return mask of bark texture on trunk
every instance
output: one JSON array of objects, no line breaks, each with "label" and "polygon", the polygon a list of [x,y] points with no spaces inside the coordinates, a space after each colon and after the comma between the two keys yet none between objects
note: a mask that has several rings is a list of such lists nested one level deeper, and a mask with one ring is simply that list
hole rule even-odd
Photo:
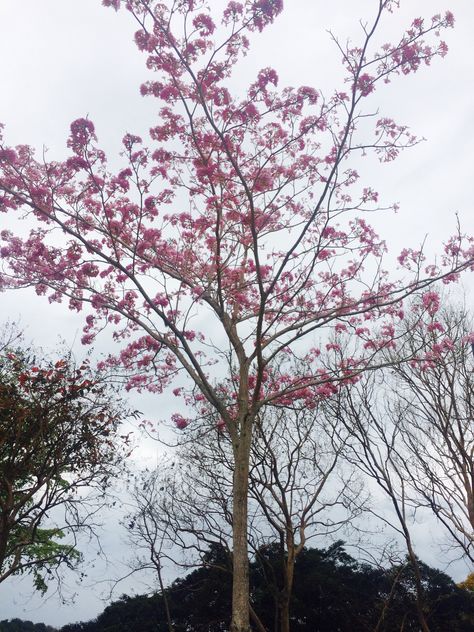
[{"label": "bark texture on trunk", "polygon": [[281,595],[280,618],[280,628],[281,632],[290,632],[290,604],[293,587],[295,560],[295,552],[293,539],[291,536],[289,547],[288,545],[287,558],[284,567],[284,587]]},{"label": "bark texture on trunk", "polygon": [[248,418],[242,421],[239,440],[234,445],[233,504],[233,579],[232,602],[232,617],[230,632],[250,632],[249,583],[248,536],[247,532],[248,526],[248,492],[249,460],[251,437],[251,422]]}]

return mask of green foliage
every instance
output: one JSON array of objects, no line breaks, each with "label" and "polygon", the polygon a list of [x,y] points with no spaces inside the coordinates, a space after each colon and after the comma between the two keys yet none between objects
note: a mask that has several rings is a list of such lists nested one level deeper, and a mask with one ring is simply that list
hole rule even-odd
[{"label": "green foliage", "polygon": [[60,529],[43,529],[37,528],[33,535],[28,528],[16,525],[10,530],[9,545],[12,550],[22,550],[22,559],[28,562],[18,567],[13,574],[22,574],[29,571],[33,577],[33,584],[36,590],[43,594],[47,591],[48,586],[44,577],[52,573],[51,568],[53,560],[55,567],[59,562],[72,569],[82,560],[82,555],[72,544],[63,544],[58,541],[65,537],[64,531]]},{"label": "green foliage", "polygon": [[[0,351],[0,583],[12,575],[30,573],[36,590],[45,593],[48,579],[56,577],[60,566],[74,568],[82,559],[74,543],[77,530],[87,526],[80,514],[85,504],[89,505],[84,515],[103,501],[108,479],[114,472],[123,454],[117,440],[118,425],[125,414],[116,395],[101,377],[93,373],[87,361],[77,367],[69,355],[54,362],[38,361],[30,350],[4,349]],[[61,526],[54,522],[54,518],[64,520]]]}]

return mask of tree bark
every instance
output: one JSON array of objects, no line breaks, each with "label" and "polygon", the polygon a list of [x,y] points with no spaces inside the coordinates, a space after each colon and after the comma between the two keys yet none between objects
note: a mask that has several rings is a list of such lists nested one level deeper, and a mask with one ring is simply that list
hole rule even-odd
[{"label": "tree bark", "polygon": [[281,596],[280,613],[280,632],[290,632],[290,595],[285,588],[285,590]]},{"label": "tree bark", "polygon": [[295,557],[295,553],[293,544],[292,542],[286,554],[288,555],[284,569],[284,580],[285,584],[281,595],[280,618],[280,628],[281,632],[290,632],[290,603],[293,587]]},{"label": "tree bark", "polygon": [[252,425],[251,419],[247,417],[242,421],[239,439],[234,446],[233,502],[233,581],[232,604],[232,617],[230,632],[250,632],[249,583],[248,536],[247,532],[248,526],[248,491],[249,461]]}]

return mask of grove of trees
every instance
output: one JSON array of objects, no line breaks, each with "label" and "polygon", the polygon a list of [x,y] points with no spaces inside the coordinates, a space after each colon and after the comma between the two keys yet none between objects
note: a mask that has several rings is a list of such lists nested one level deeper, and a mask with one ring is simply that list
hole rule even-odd
[{"label": "grove of trees", "polygon": [[[382,632],[414,631],[419,629],[413,586],[414,580],[410,565],[404,562],[387,568],[377,568],[359,563],[346,552],[341,542],[336,542],[327,549],[304,549],[296,562],[295,585],[291,606],[291,630],[298,632],[308,630],[316,632],[366,632],[373,629]],[[60,632],[172,632],[220,632],[228,629],[228,615],[231,605],[232,588],[231,573],[225,567],[228,562],[227,551],[216,545],[206,553],[204,566],[174,581],[166,591],[166,602],[172,617],[167,620],[163,595],[123,597],[111,604],[93,621],[70,624],[62,627]],[[443,573],[420,562],[420,567],[427,597],[429,626],[432,632],[469,632],[474,624],[474,593],[457,586]],[[253,608],[258,612],[264,630],[280,630],[274,595],[267,581],[267,572],[259,561],[253,560],[250,566],[250,591]],[[271,567],[279,581],[283,581],[284,571],[280,564],[279,547],[276,543],[261,552],[267,566]],[[9,626],[0,621],[0,632],[26,632],[33,628]]]}]

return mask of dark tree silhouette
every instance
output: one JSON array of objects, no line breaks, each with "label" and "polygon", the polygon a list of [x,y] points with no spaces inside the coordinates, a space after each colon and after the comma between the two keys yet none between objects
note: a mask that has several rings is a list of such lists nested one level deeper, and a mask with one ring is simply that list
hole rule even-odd
[{"label": "dark tree silhouette", "polygon": [[[371,632],[377,629],[381,632],[418,632],[419,626],[416,603],[415,581],[410,561],[386,569],[376,568],[358,562],[346,552],[342,542],[337,542],[326,549],[304,549],[296,560],[290,624],[292,632]],[[176,632],[224,632],[228,630],[228,612],[231,603],[232,583],[227,549],[215,544],[205,557],[202,567],[175,581],[166,591]],[[432,632],[471,632],[474,624],[474,593],[459,587],[445,574],[418,561],[426,596],[426,618]],[[62,632],[168,632],[166,617],[162,596],[157,594],[152,596],[123,597],[106,608],[95,621],[64,626]],[[254,560],[250,566],[251,603],[267,631],[275,630],[276,617],[273,597],[259,561]],[[267,559],[267,565],[273,566],[276,575],[283,572],[278,542],[261,552]]]}]

